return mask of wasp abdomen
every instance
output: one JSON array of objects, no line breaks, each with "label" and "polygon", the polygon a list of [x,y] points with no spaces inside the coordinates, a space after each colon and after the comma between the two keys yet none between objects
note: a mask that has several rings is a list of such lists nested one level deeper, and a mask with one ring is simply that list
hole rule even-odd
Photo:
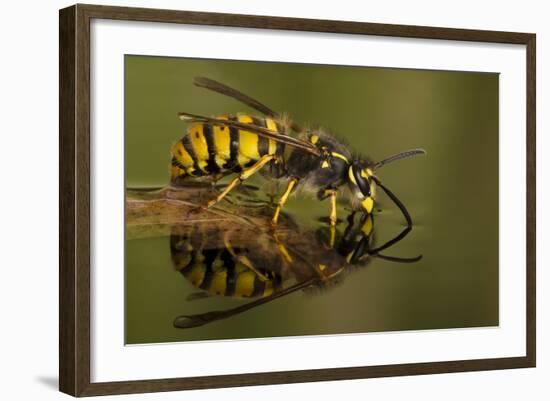
[{"label": "wasp abdomen", "polygon": [[176,267],[193,286],[212,295],[252,298],[269,296],[281,284],[279,275],[273,275],[267,280],[263,280],[253,271],[241,263],[226,249],[206,249],[208,250],[195,251],[173,252],[172,258]]},{"label": "wasp abdomen", "polygon": [[[172,150],[171,174],[172,180],[182,177],[196,177],[240,172],[244,168],[249,167],[265,155],[281,155],[284,149],[284,145],[268,138],[262,137],[255,133],[233,127],[223,126],[216,126],[209,123],[197,123],[190,125],[185,136],[173,145]],[[217,119],[232,120],[265,128],[275,133],[283,133],[283,128],[274,120],[270,118],[262,118],[241,114],[236,116],[218,116]]]}]

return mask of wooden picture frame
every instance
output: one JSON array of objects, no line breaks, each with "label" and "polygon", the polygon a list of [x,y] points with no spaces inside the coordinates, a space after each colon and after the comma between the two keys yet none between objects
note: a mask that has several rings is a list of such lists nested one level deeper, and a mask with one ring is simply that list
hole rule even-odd
[{"label": "wooden picture frame", "polygon": [[[535,279],[535,57],[536,38],[535,34],[351,22],[243,15],[86,5],[77,5],[60,10],[59,18],[60,36],[60,223],[60,279],[59,306],[60,310],[59,343],[60,356],[59,383],[60,391],[75,396],[85,396],[241,386],[365,378],[534,367],[536,358]],[[91,382],[90,375],[91,354],[90,311],[90,120],[90,23],[92,19],[102,19],[198,25],[383,36],[394,37],[517,44],[526,46],[526,106],[527,176],[526,279],[526,356],[512,357],[390,365],[273,372],[110,382]]]}]

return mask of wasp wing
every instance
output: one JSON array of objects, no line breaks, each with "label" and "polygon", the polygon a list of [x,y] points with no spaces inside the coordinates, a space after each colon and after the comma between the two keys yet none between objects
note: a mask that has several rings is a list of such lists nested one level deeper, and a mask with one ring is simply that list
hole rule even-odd
[{"label": "wasp wing", "polygon": [[181,112],[178,115],[181,120],[192,122],[198,122],[211,124],[217,126],[233,127],[242,130],[254,133],[258,135],[302,150],[320,157],[322,152],[313,144],[284,134],[276,133],[265,128],[255,125],[231,120],[219,119]]},{"label": "wasp wing", "polygon": [[[281,114],[273,110],[264,104],[249,96],[237,90],[222,83],[206,77],[195,77],[194,80],[195,85],[235,99],[248,106],[270,117],[281,119]],[[297,132],[302,132],[302,128],[296,123],[291,123],[290,127]]]}]

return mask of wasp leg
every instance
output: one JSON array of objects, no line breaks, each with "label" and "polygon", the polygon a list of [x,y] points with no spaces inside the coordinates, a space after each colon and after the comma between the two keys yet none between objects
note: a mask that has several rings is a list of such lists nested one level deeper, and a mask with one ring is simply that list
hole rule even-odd
[{"label": "wasp leg", "polygon": [[282,241],[281,241],[276,233],[274,233],[273,237],[276,243],[280,253],[283,256],[284,260],[287,264],[291,264],[293,263],[293,259],[290,254],[288,250]]},{"label": "wasp leg", "polygon": [[332,224],[331,223],[330,230],[330,240],[329,249],[334,249],[336,238],[336,226]]},{"label": "wasp leg", "polygon": [[252,271],[259,277],[261,281],[268,281],[269,279],[267,276],[259,271],[250,260],[249,258],[243,255],[238,255],[233,248],[229,240],[228,236],[226,231],[223,238],[224,245],[227,250],[234,258]]},{"label": "wasp leg", "polygon": [[331,227],[332,227],[336,226],[337,220],[336,198],[336,191],[332,190],[330,194],[331,209],[330,216],[330,221]]},{"label": "wasp leg", "polygon": [[229,192],[245,180],[247,179],[255,173],[274,158],[274,155],[264,155],[255,163],[250,167],[242,171],[239,176],[232,180],[228,186],[214,199],[209,202],[206,206],[207,209],[213,206],[223,199]]},{"label": "wasp leg", "polygon": [[339,274],[344,270],[344,266],[339,267],[337,270],[329,274],[324,273],[327,267],[327,266],[323,264],[318,264],[320,265],[313,266],[315,271],[319,277],[320,281],[322,282],[326,282]]},{"label": "wasp leg", "polygon": [[324,248],[329,250],[334,249],[336,241],[336,236],[337,232],[336,230],[336,226],[332,225],[330,225],[328,229],[328,232],[329,236],[328,241],[326,241],[322,238],[321,243],[322,244]]},{"label": "wasp leg", "polygon": [[249,258],[243,255],[238,255],[236,258],[237,261],[241,263],[249,269],[255,274],[256,274],[261,281],[265,282],[269,280],[269,278],[264,274],[257,269]]},{"label": "wasp leg", "polygon": [[336,226],[337,222],[337,217],[336,200],[337,190],[330,188],[326,188],[320,190],[317,195],[318,199],[322,201],[330,197],[331,209],[330,215],[329,217],[331,226]]},{"label": "wasp leg", "polygon": [[286,202],[290,194],[296,185],[298,181],[298,179],[294,178],[292,178],[289,182],[285,191],[281,197],[273,217],[272,220],[272,225],[276,225],[282,208]]}]

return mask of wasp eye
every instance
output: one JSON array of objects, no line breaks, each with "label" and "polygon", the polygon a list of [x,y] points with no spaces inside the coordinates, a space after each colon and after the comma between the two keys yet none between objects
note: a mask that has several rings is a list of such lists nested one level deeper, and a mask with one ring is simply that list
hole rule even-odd
[{"label": "wasp eye", "polygon": [[353,172],[356,183],[364,197],[369,197],[371,194],[370,184],[368,179],[364,173],[363,175],[363,170],[357,166],[353,168]]}]

